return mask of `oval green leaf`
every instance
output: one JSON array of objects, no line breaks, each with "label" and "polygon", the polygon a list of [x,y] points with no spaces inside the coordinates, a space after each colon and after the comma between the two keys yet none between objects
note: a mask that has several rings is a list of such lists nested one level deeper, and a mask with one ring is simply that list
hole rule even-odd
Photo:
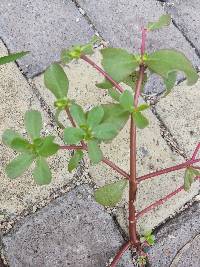
[{"label": "oval green leaf", "polygon": [[127,184],[127,181],[125,180],[121,180],[114,183],[108,184],[96,190],[94,196],[96,201],[100,204],[104,206],[114,206],[121,200],[123,193],[124,190]]},{"label": "oval green leaf", "polygon": [[50,169],[47,162],[44,158],[40,157],[41,158],[37,158],[35,169],[34,168],[33,174],[35,182],[39,185],[46,185],[50,183],[52,178],[51,170]]},{"label": "oval green leaf", "polygon": [[30,110],[25,113],[25,125],[27,132],[31,138],[32,140],[36,139],[40,137],[40,132],[42,128],[42,118],[40,112],[35,110]]},{"label": "oval green leaf", "polygon": [[52,63],[45,72],[44,75],[44,81],[45,85],[55,96],[58,99],[66,98],[67,96],[68,91],[69,83],[67,76],[64,71],[62,67],[57,63]]}]

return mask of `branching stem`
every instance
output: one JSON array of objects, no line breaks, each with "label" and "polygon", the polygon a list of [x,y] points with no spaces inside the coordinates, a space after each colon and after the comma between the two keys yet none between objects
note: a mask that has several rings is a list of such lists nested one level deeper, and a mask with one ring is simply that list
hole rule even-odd
[{"label": "branching stem", "polygon": [[117,82],[113,80],[111,76],[109,75],[101,68],[94,62],[91,59],[84,55],[82,55],[81,58],[82,59],[88,63],[99,72],[108,80],[117,88],[119,92],[123,93],[124,91],[124,90]]},{"label": "branching stem", "polygon": [[131,242],[129,241],[125,243],[118,252],[114,258],[110,266],[111,267],[115,267],[118,263],[125,252],[130,248],[131,244]]}]

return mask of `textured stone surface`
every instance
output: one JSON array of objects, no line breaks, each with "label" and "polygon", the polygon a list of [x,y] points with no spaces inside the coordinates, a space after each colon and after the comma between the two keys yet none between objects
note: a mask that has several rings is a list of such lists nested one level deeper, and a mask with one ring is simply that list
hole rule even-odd
[{"label": "textured stone surface", "polygon": [[[68,184],[72,180],[73,174],[66,173],[66,163],[70,156],[65,152],[59,152],[59,156],[54,156],[50,158],[49,163],[52,168],[53,178],[53,182],[47,186],[37,186],[34,182],[30,171],[28,171],[21,177],[11,181],[5,174],[4,169],[7,163],[14,158],[15,154],[12,150],[4,146],[0,140],[0,178],[1,182],[0,193],[0,221],[4,219],[2,212],[9,216],[13,216],[25,210],[30,209],[30,210],[35,209],[38,203],[44,204],[44,200]],[[14,129],[22,134],[26,136],[23,119],[24,118],[24,114],[29,108],[41,110],[44,124],[43,134],[55,134],[55,129],[50,118],[44,108],[43,103],[39,101],[31,88],[15,64],[11,63],[0,67],[0,96],[1,94],[0,103],[0,137],[6,128],[10,128]],[[8,52],[2,43],[0,43],[0,54],[2,55]],[[61,143],[60,137],[56,140]]]},{"label": "textured stone surface", "polygon": [[[146,113],[150,121],[150,126],[143,130],[138,130],[138,148],[137,152],[138,162],[138,175],[143,175],[147,173],[183,162],[183,158],[172,152],[160,135],[160,130],[159,123],[156,117],[150,111]],[[69,96],[74,99],[86,109],[99,103],[108,103],[113,100],[107,95],[105,90],[102,90],[95,87],[95,83],[102,80],[101,76],[90,66],[86,65],[83,61],[70,63],[69,67],[65,68],[66,72],[69,77],[70,83]],[[138,209],[140,210],[180,186],[183,182],[183,170],[179,172],[161,176],[141,183],[139,187],[139,196],[137,204]],[[183,192],[161,207],[150,213],[139,221],[140,229],[150,227],[154,227],[164,220],[192,198],[198,191],[197,182],[190,193]],[[116,162],[124,170],[129,171],[129,125],[128,123],[116,139],[111,144],[107,144],[102,146],[103,151],[106,156]],[[88,167],[95,183],[100,186],[112,181],[121,178],[118,174],[102,163],[97,165]],[[46,101],[51,104],[52,110],[54,109],[53,105],[54,97],[44,88],[42,75],[34,79],[34,83]],[[126,230],[127,215],[124,208],[127,204],[127,192],[123,201],[120,205],[117,214],[118,219],[122,227]],[[95,55],[91,56],[99,65],[101,57],[97,49]]]},{"label": "textured stone surface", "polygon": [[[52,266],[59,267],[71,266],[75,267],[92,267],[96,266],[101,267],[105,267],[108,261],[117,251],[124,241],[121,235],[110,216],[105,212],[103,208],[96,204],[91,196],[90,188],[81,186],[68,193],[64,196],[54,201],[46,207],[39,211],[33,215],[26,218],[13,229],[11,233],[3,238],[4,253],[8,261],[10,267],[36,267],[41,266],[48,267]],[[125,267],[132,267],[128,253],[118,266]]]},{"label": "textured stone surface", "polygon": [[194,203],[193,206],[187,209],[173,219],[167,222],[164,226],[157,230],[156,235],[156,242],[154,246],[148,251],[150,262],[150,266],[155,267],[159,267],[163,266],[168,267],[196,267],[200,266],[199,252],[199,248],[200,218],[200,203]]},{"label": "textured stone surface", "polygon": [[173,18],[175,22],[178,27],[194,46],[200,54],[200,40],[199,36],[200,20],[199,14],[200,6],[200,2],[195,0],[189,0],[191,1],[183,0],[169,0],[165,5],[165,9],[170,13],[171,13]]},{"label": "textured stone surface", "polygon": [[42,0],[44,1],[37,0],[33,1],[29,0],[18,1],[8,0],[2,0],[0,6],[0,35],[8,47],[11,51],[22,50],[26,50],[31,51],[31,54],[25,58],[19,61],[19,64],[22,69],[29,77],[41,72],[48,64],[57,59],[62,48],[70,46],[73,44],[88,41],[94,33],[90,26],[85,19],[79,12],[77,8],[73,2],[68,0],[67,1],[61,0],[53,1],[55,0]]},{"label": "textured stone surface", "polygon": [[156,109],[159,115],[178,142],[184,149],[187,153],[189,158],[197,145],[200,141],[200,135],[199,137],[200,128],[200,107],[199,103],[200,99],[200,80],[196,84],[191,87],[187,87],[186,83],[182,83],[175,87],[172,93],[165,98],[161,99],[159,103],[156,105]]}]

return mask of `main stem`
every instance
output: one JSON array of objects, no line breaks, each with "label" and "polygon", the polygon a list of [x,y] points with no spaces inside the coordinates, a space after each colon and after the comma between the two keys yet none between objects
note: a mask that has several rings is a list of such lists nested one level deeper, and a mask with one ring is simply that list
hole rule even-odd
[{"label": "main stem", "polygon": [[[136,165],[136,126],[133,120],[132,115],[131,117],[130,138],[130,169],[129,190],[129,235],[131,244],[138,249],[139,249],[140,241],[139,241],[137,236],[136,221],[136,210],[135,205],[137,189]],[[136,85],[136,89],[134,99],[134,107],[136,108],[138,105],[138,101],[141,89],[144,76],[145,67],[142,63],[139,70],[139,77]]]}]

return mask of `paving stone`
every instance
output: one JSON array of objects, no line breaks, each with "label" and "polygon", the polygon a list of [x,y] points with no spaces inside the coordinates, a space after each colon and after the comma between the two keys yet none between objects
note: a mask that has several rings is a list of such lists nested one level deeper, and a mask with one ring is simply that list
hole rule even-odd
[{"label": "paving stone", "polygon": [[[5,174],[4,168],[9,161],[14,158],[15,154],[12,150],[8,148],[0,142],[0,178],[1,182],[0,193],[0,221],[4,221],[8,216],[12,218],[26,210],[30,210],[37,209],[38,204],[44,205],[45,201],[51,197],[64,187],[67,189],[67,185],[72,181],[74,174],[70,174],[66,172],[66,163],[69,158],[68,152],[59,152],[59,155],[51,157],[49,161],[52,168],[53,180],[51,184],[47,186],[37,186],[34,182],[29,170],[20,178],[11,181]],[[56,134],[56,127],[52,123],[52,121],[48,115],[42,102],[40,102],[34,93],[33,88],[31,88],[17,67],[14,62],[0,67],[0,73],[1,77],[0,82],[0,137],[5,129],[10,128],[14,129],[23,135],[26,136],[24,128],[24,113],[29,109],[36,109],[41,111],[44,123],[43,135],[50,134]],[[0,41],[0,54],[3,55],[7,53],[5,46]],[[62,142],[60,138],[56,139],[60,143]],[[5,214],[5,219],[2,214]]]},{"label": "paving stone", "polygon": [[200,203],[196,203],[191,207],[190,207],[180,214],[174,218],[170,220],[160,228],[156,232],[156,242],[154,246],[148,251],[150,262],[150,266],[155,267],[159,267],[163,266],[168,267],[196,267],[200,266],[199,250],[199,246],[200,220]]},{"label": "paving stone", "polygon": [[[124,241],[119,231],[110,216],[105,212],[103,208],[96,203],[91,196],[91,189],[84,186],[80,186],[68,193],[52,202],[47,206],[33,215],[26,217],[20,224],[16,225],[12,232],[3,238],[4,253],[8,261],[10,267],[35,267],[42,266],[47,267],[51,266],[60,267],[70,266],[77,267],[92,267],[96,266],[101,267],[105,267],[108,261],[117,251]],[[125,267],[132,267],[129,254],[127,254],[118,266]]]},{"label": "paving stone", "polygon": [[88,41],[94,33],[92,29],[83,16],[79,12],[75,4],[71,1],[57,0],[59,1],[47,0],[37,0],[33,1],[29,0],[16,1],[10,0],[5,1],[1,1],[0,8],[0,35],[8,47],[10,51],[23,50],[27,50],[31,52],[31,54],[25,58],[19,61],[19,65],[29,78],[30,77],[43,71],[49,63],[57,59],[62,48],[70,46],[73,44],[82,42],[84,43]]},{"label": "paving stone", "polygon": [[[76,0],[85,11],[94,24],[97,29],[104,38],[109,41],[111,46],[126,48],[132,52],[139,53],[139,51],[141,40],[141,27],[147,25],[147,22],[157,20],[161,14],[166,13],[160,2],[153,0],[144,0],[140,1],[134,0],[121,0],[117,1],[113,0],[109,1],[105,0],[100,1],[90,0]],[[156,31],[148,34],[147,45],[147,51],[152,51],[163,48],[175,48],[185,53],[188,58],[197,66],[200,66],[200,61],[194,50],[185,39],[180,31],[172,24],[170,26],[159,31]],[[149,82],[145,90],[147,94],[152,93],[160,93],[164,88],[163,83],[158,79],[152,76],[152,81]],[[178,77],[182,78],[183,76]]]},{"label": "paving stone", "polygon": [[[146,113],[150,121],[150,126],[143,130],[138,130],[138,144],[137,155],[138,159],[137,164],[139,176],[157,170],[184,162],[183,158],[172,152],[161,136],[159,123],[156,117],[150,111]],[[98,103],[109,103],[113,100],[107,95],[105,90],[101,90],[95,87],[95,83],[101,81],[102,77],[91,67],[82,62],[72,62],[69,66],[65,68],[67,74],[70,82],[69,96],[74,99],[87,110]],[[137,206],[140,211],[143,208],[174,190],[183,184],[183,170],[179,172],[161,176],[153,179],[142,182],[139,187]],[[176,196],[170,201],[159,208],[150,213],[139,221],[139,230],[154,227],[162,222],[181,207],[195,195],[198,193],[198,184],[196,183],[190,193],[183,192]],[[112,144],[101,145],[104,155],[116,162],[122,169],[129,171],[129,139],[128,141],[129,122],[126,126]],[[107,183],[121,178],[118,174],[102,163],[94,166],[89,166],[89,170],[92,178],[97,185],[101,186]],[[34,79],[34,83],[47,103],[51,103],[52,110],[55,111],[53,105],[54,97],[44,88],[43,81],[43,74]],[[124,230],[127,230],[127,199],[128,193],[126,192],[123,202],[119,206],[116,213],[119,221]],[[101,57],[97,49],[95,53],[91,58],[100,65]],[[86,157],[85,161],[89,163]]]},{"label": "paving stone", "polygon": [[200,42],[199,35],[200,21],[199,14],[200,6],[200,2],[195,0],[189,0],[191,1],[183,0],[169,0],[165,5],[165,7],[166,11],[170,12],[176,24],[183,33],[190,41],[194,46],[197,50],[199,54],[200,52]]},{"label": "paving stone", "polygon": [[166,98],[162,98],[156,106],[156,109],[161,119],[163,120],[167,127],[183,149],[187,152],[188,157],[191,156],[196,146],[200,141],[199,133],[200,131],[200,107],[199,103],[200,97],[200,80],[196,84],[191,87],[188,87],[185,82],[180,84],[174,88],[172,93],[169,94]]}]

